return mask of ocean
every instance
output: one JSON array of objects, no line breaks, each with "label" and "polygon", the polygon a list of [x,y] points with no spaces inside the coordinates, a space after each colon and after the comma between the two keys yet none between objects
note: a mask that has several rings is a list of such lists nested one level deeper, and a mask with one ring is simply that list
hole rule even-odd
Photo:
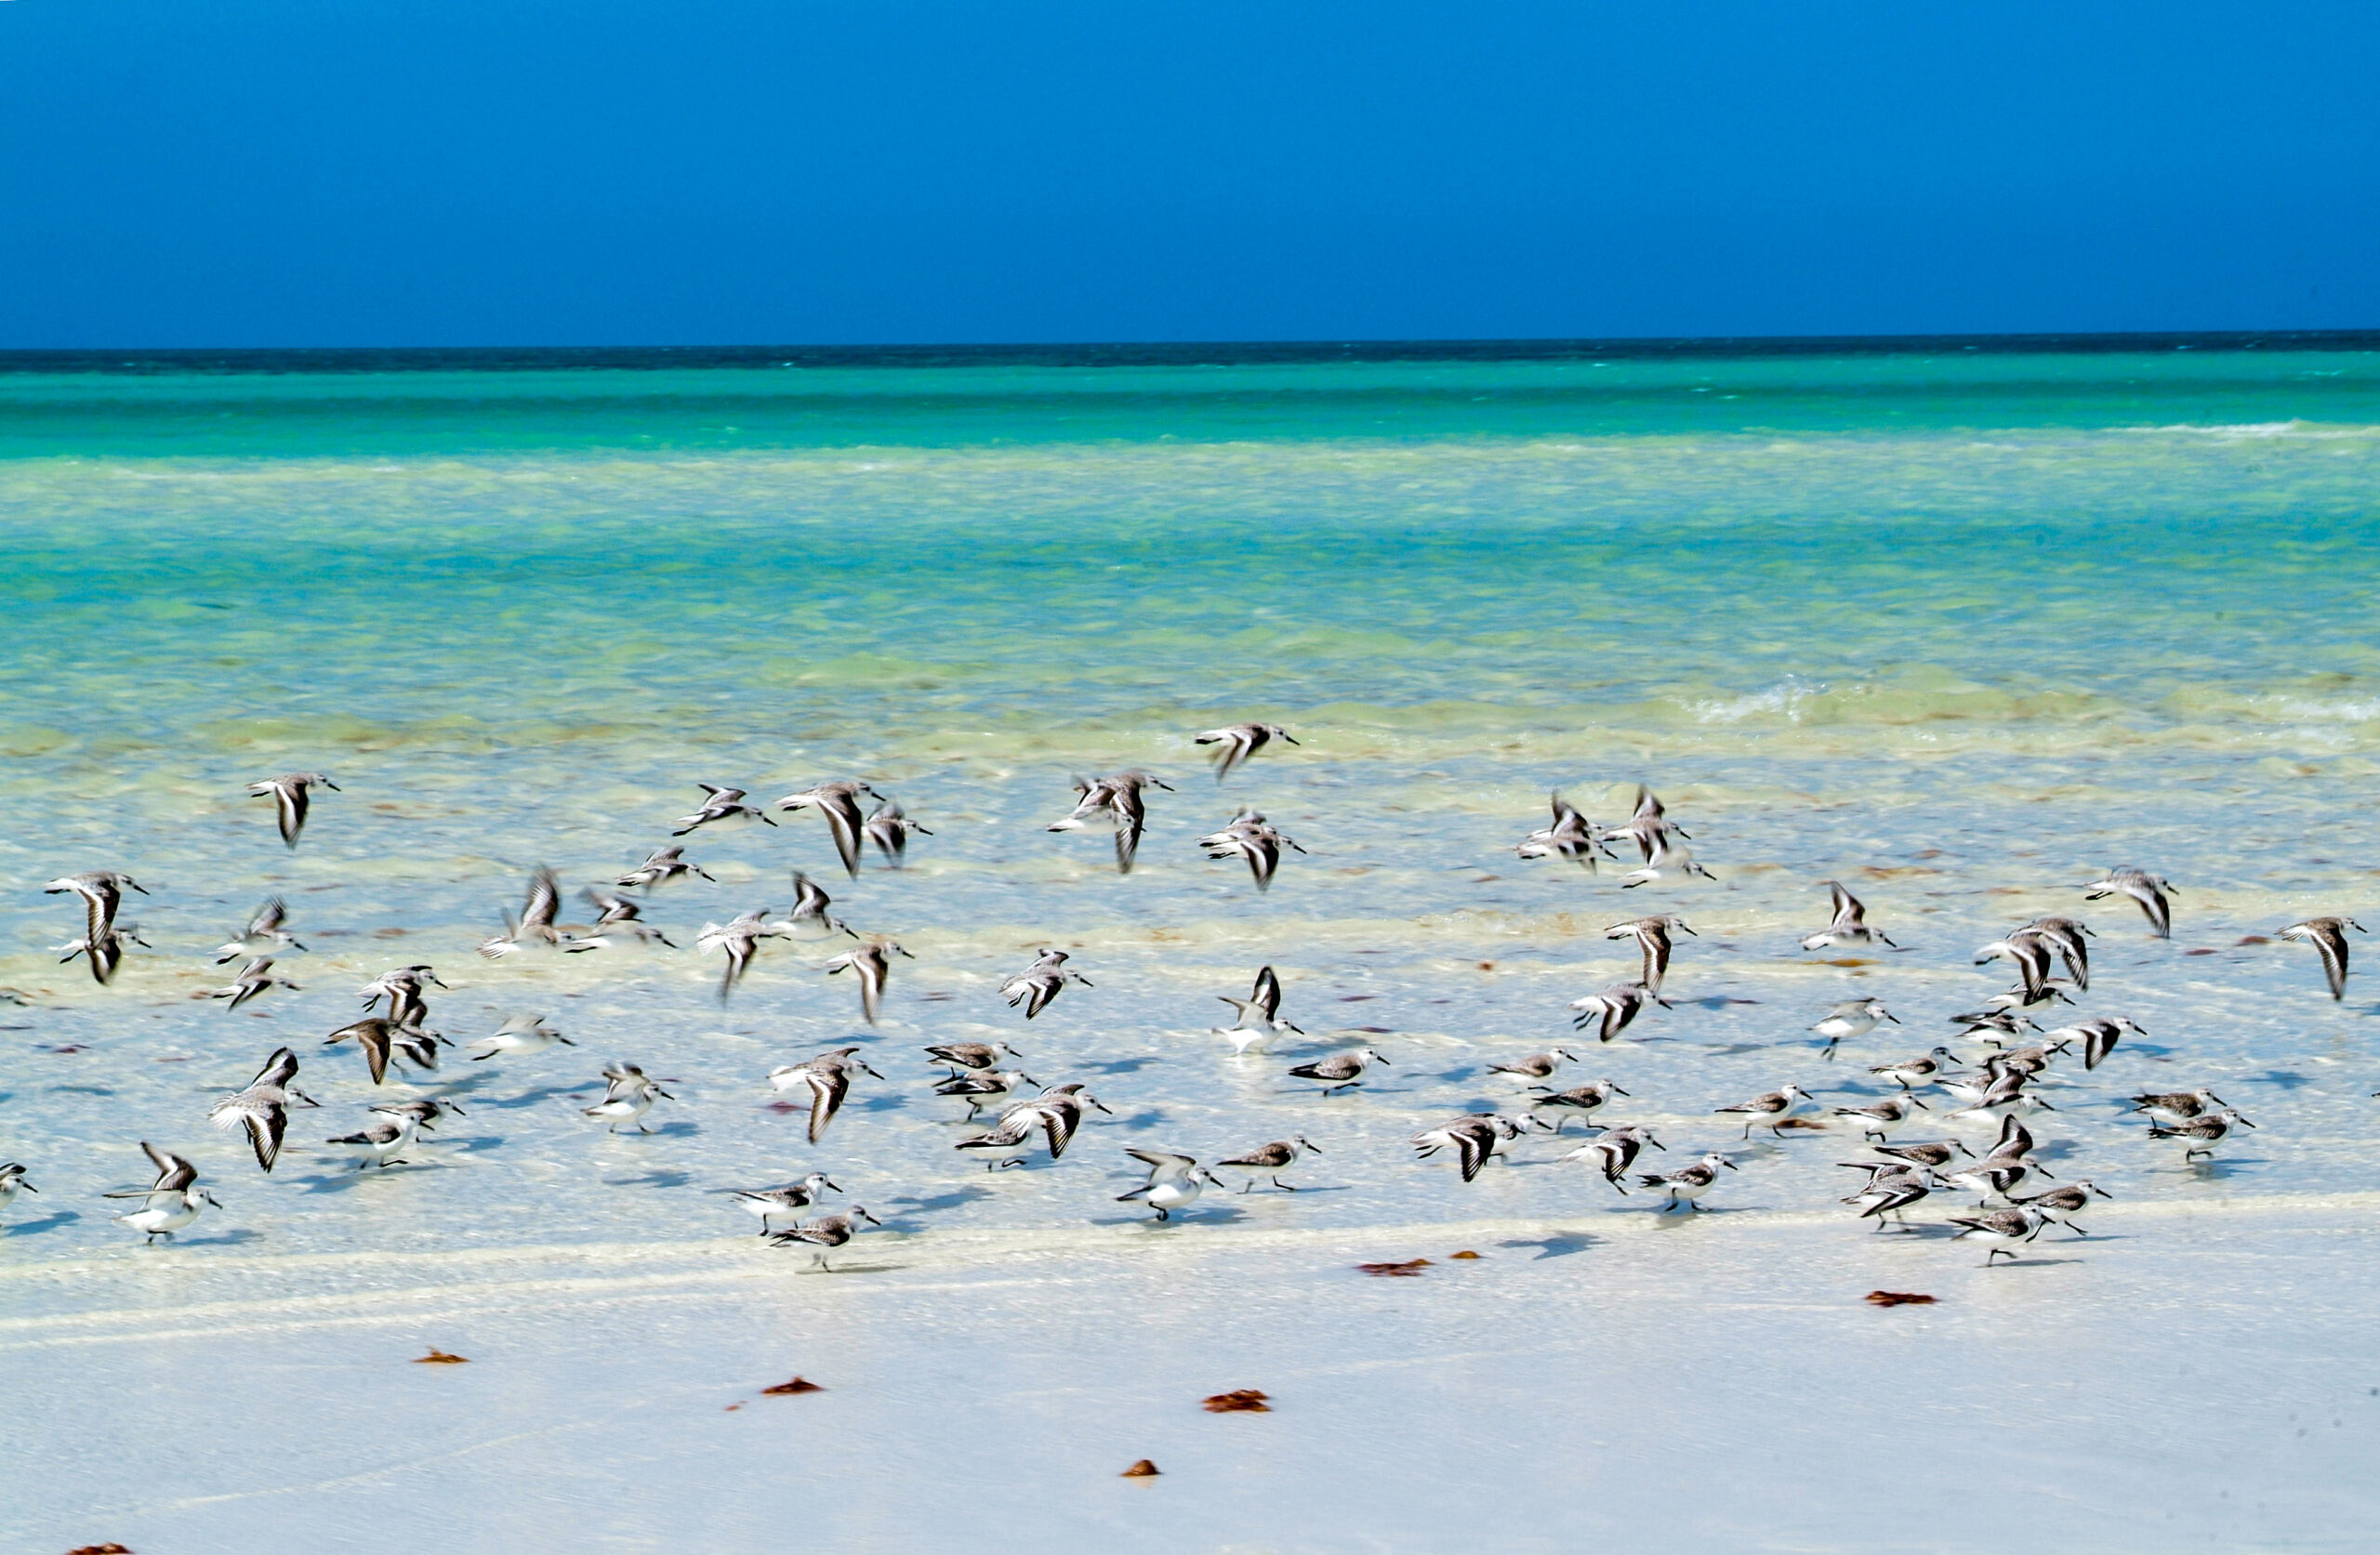
[{"label": "ocean", "polygon": [[[2370,1338],[2380,1079],[2362,972],[2334,1004],[2310,950],[2272,937],[2297,917],[2379,913],[2365,784],[2380,767],[2380,336],[840,350],[0,354],[0,1156],[31,1167],[0,1244],[12,1547],[532,1548],[885,1548],[1060,1536],[1129,1548],[1380,1550],[1633,1537],[1711,1549],[2360,1548],[2379,1511],[2380,1346]],[[2096,1071],[2059,1060],[2031,1123],[2051,1169],[2113,1195],[1996,1271],[1944,1223],[1973,1201],[1938,1192],[1910,1235],[1876,1234],[1842,1205],[1856,1133],[1744,1140],[1722,1108],[1791,1081],[1842,1107],[1889,1092],[1868,1066],[1926,1051],[2010,978],[1976,948],[2043,913],[2090,923],[2094,977],[2068,1016],[2124,1014],[2145,1029]],[[576,899],[660,847],[708,783],[776,797],[845,776],[866,779],[932,834],[847,880],[814,811],[681,838],[713,877],[654,890],[646,916],[677,947],[478,956],[541,865]],[[1584,1134],[1529,1135],[1472,1183],[1407,1142],[1432,1123],[1529,1098],[1491,1065],[1561,1043],[1669,1146],[1644,1171],[1731,1152],[1709,1215],[1667,1217],[1556,1157]],[[1084,1082],[1106,1103],[1062,1160],[986,1171],[920,1048],[1007,1040],[1042,1083]],[[372,1084],[352,1047],[322,1048],[383,970],[433,964],[432,1024],[458,1043],[539,1013],[579,1045]],[[872,1029],[824,939],[771,940],[726,1003],[700,927],[789,902],[796,869],[826,885],[838,917],[907,948]],[[1600,822],[1624,821],[1639,784],[1658,792],[1714,877],[1651,882],[1514,853],[1557,789]],[[1135,1147],[1216,1159],[1302,1133],[1295,1193],[1216,1190],[1165,1227],[1130,1203]],[[882,1219],[817,1275],[721,1193],[816,1169]],[[1689,920],[1659,1008],[1605,1047],[1566,1008],[1636,967],[1606,926],[1656,912]],[[314,1098],[270,1178],[205,1114],[285,1042]],[[190,1155],[223,1202],[169,1245],[144,1247],[97,1194],[146,1179],[140,1140]],[[53,877],[104,867],[136,876],[139,944],[107,988],[52,949],[82,931]],[[1142,766],[1162,777],[1137,868],[1118,876],[1103,828],[1052,835],[1078,777]],[[267,895],[291,905],[290,989],[227,1013],[212,952]],[[451,1096],[468,1109],[388,1172],[360,1178],[329,1145],[387,1094]],[[816,1148],[764,1082],[770,1068],[850,1043],[875,1067]],[[2125,1097],[2205,1086],[2254,1122],[2201,1166],[2148,1134]],[[1268,892],[1195,845],[1247,805],[1300,843]],[[1268,964],[1299,1032],[1243,1059],[1211,1030]],[[583,1118],[609,1060],[669,1079],[641,1137]],[[331,774],[294,852],[245,784],[290,770]],[[2173,938],[2082,884],[2129,863],[2177,886]],[[997,989],[1049,946],[1089,977],[1028,1024]],[[1843,880],[1899,949],[1804,953]],[[1193,734],[1252,719],[1291,731],[1218,785]],[[1807,1028],[1835,1001],[1874,995],[1899,1018],[1827,1058]],[[1328,1100],[1288,1066],[1363,1044],[1390,1062]],[[1271,1391],[1270,1416],[1208,1416],[1197,1399],[1236,1386]],[[1932,1117],[1904,1134],[1990,1144],[1990,1127]],[[1932,1307],[1870,1308],[1874,1287],[1936,1294]],[[1369,1278],[1355,1264],[1420,1257],[1417,1278]],[[759,1396],[798,1370],[824,1394]]]}]

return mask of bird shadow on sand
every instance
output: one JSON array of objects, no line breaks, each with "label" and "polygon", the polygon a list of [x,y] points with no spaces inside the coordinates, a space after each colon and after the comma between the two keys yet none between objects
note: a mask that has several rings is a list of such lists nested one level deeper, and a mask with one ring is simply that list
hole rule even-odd
[{"label": "bird shadow on sand", "polygon": [[1993,1259],[1994,1266],[2005,1268],[2039,1269],[2083,1263],[2084,1259],[2073,1257],[2022,1256],[2013,1260]]},{"label": "bird shadow on sand", "polygon": [[1599,1245],[1603,1239],[1587,1232],[1562,1232],[1540,1238],[1516,1238],[1497,1243],[1498,1246],[1507,1248],[1538,1248],[1538,1258],[1534,1261],[1568,1256],[1586,1251]]},{"label": "bird shadow on sand", "polygon": [[2260,1083],[2275,1085],[2291,1091],[2312,1083],[2309,1077],[2294,1072],[2273,1070],[2261,1074],[2247,1076],[2249,1083]]},{"label": "bird shadow on sand", "polygon": [[911,1267],[904,1264],[883,1262],[869,1264],[845,1264],[822,1268],[813,1266],[800,1269],[795,1272],[803,1276],[834,1276],[872,1274],[896,1272]]},{"label": "bird shadow on sand", "polygon": [[247,1228],[232,1228],[204,1237],[176,1240],[175,1245],[191,1247],[203,1246],[237,1245],[264,1239],[262,1232]]},{"label": "bird shadow on sand", "polygon": [[[852,1112],[872,1114],[903,1111],[907,1107],[907,1098],[898,1093],[880,1093],[855,1102],[847,1102],[844,1109]],[[805,1105],[798,1110],[808,1111]]]},{"label": "bird shadow on sand", "polygon": [[566,1087],[550,1085],[534,1088],[512,1097],[500,1099],[492,1098],[474,1103],[498,1109],[514,1109],[527,1107],[559,1097],[567,1097],[590,1088],[587,1087]]},{"label": "bird shadow on sand", "polygon": [[684,1119],[675,1119],[650,1130],[647,1137],[664,1139],[683,1139],[692,1137],[700,1131],[700,1126],[693,1121]]},{"label": "bird shadow on sand", "polygon": [[2237,1168],[2250,1166],[2263,1166],[2270,1164],[2267,1159],[2251,1157],[2228,1157],[2215,1160],[2199,1160],[2188,1163],[2184,1169],[2196,1181],[2220,1181],[2233,1175]]},{"label": "bird shadow on sand", "polygon": [[1176,1211],[1170,1221],[1158,1221],[1146,1211],[1134,1215],[1094,1217],[1090,1224],[1105,1227],[1142,1227],[1153,1232],[1168,1232],[1189,1225],[1214,1225],[1244,1220],[1248,1218],[1246,1212],[1235,1206],[1219,1205],[1210,1207],[1202,1203],[1198,1207],[1185,1211]]},{"label": "bird shadow on sand", "polygon": [[1145,1055],[1094,1063],[1085,1063],[1078,1066],[1089,1072],[1101,1074],[1130,1074],[1160,1061],[1156,1056]]},{"label": "bird shadow on sand", "polygon": [[82,1218],[79,1212],[70,1209],[60,1209],[39,1219],[21,1221],[6,1228],[6,1235],[12,1237],[37,1235],[77,1221]]},{"label": "bird shadow on sand", "polygon": [[449,1151],[459,1153],[474,1153],[493,1150],[506,1143],[506,1136],[474,1136],[473,1137],[451,1139],[441,1141]]},{"label": "bird shadow on sand", "polygon": [[681,1170],[655,1169],[637,1176],[602,1179],[608,1186],[646,1186],[667,1189],[685,1186],[691,1179],[691,1174]]},{"label": "bird shadow on sand", "polygon": [[960,1208],[968,1205],[998,1196],[987,1188],[975,1185],[967,1185],[925,1198],[897,1198],[887,1202],[903,1207],[906,1215],[928,1215]]},{"label": "bird shadow on sand", "polygon": [[113,1097],[118,1093],[112,1087],[88,1085],[60,1085],[50,1087],[53,1094],[80,1094],[105,1097]]}]

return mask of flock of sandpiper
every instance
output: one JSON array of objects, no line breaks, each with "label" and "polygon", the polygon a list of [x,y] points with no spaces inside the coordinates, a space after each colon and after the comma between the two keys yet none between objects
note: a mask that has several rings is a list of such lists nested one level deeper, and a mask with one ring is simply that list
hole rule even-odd
[{"label": "flock of sandpiper", "polygon": [[[2046,916],[1981,948],[1976,963],[2009,962],[2018,981],[1977,1009],[1955,1016],[1955,1043],[1982,1048],[1971,1063],[1947,1044],[1870,1071],[1898,1087],[1883,1101],[1828,1109],[1795,1083],[1715,1112],[1783,1140],[1789,1130],[1856,1130],[1874,1159],[1841,1163],[1867,1177],[1844,1201],[1882,1232],[1934,1194],[1972,1195],[1976,1206],[1948,1219],[1959,1236],[1988,1245],[1987,1266],[2055,1225],[2081,1233],[2073,1219],[2101,1191],[2086,1179],[2050,1186],[2026,1118],[2054,1107],[2038,1084],[2061,1059],[2095,1072],[2138,1025],[2121,1014],[2081,1018],[2046,1029],[2032,1018],[2090,989],[2089,928],[2074,917]],[[1524,1136],[1582,1121],[1592,1137],[1565,1154],[1624,1194],[1630,1180],[1660,1193],[1659,1209],[1692,1211],[1737,1164],[1720,1150],[1665,1172],[1633,1172],[1646,1150],[1667,1151],[1649,1127],[1594,1120],[1624,1089],[1611,1080],[1559,1084],[1578,1053],[1560,1046],[1488,1067],[1529,1087],[1514,1111],[1469,1112],[1412,1137],[1422,1158],[1449,1151],[1465,1183]],[[1020,1164],[1036,1142],[1057,1159],[1101,1101],[1080,1082],[1042,1086],[1005,1042],[930,1045],[935,1092],[995,1121],[956,1143],[998,1167]],[[607,887],[586,890],[591,922],[562,923],[562,890],[552,871],[536,871],[521,911],[479,951],[493,961],[538,949],[570,955],[673,942],[642,917],[651,891],[706,872],[669,845]],[[874,1025],[902,946],[890,937],[863,937],[832,916],[826,890],[797,871],[790,910],[758,909],[700,929],[696,948],[722,955],[719,997],[728,999],[768,941],[809,937],[850,942],[824,969],[856,982],[863,1018]],[[1520,858],[1567,860],[1591,871],[1625,843],[1639,858],[1621,887],[1710,876],[1658,799],[1643,789],[1626,823],[1605,827],[1554,794],[1550,823],[1517,844]],[[355,1043],[377,1088],[403,1066],[432,1073],[451,1041],[429,1026],[428,989],[445,987],[429,964],[392,968],[362,990],[366,1016],[327,1035],[324,1046]],[[1606,1044],[1657,1006],[1680,937],[1694,932],[1682,916],[1662,913],[1611,926],[1606,937],[1636,943],[1640,974],[1572,1002],[1575,1029]],[[867,844],[897,869],[921,826],[865,783],[845,780],[787,795],[773,809],[823,815],[844,869],[856,877]],[[735,1193],[773,1242],[813,1247],[818,1265],[876,1218],[860,1205],[826,1214],[832,1176],[813,1170],[796,1182]],[[273,1170],[295,1109],[318,1105],[296,1085],[300,1061],[286,1046],[208,1114],[218,1128],[245,1131],[259,1168]],[[119,912],[139,883],[127,873],[101,869],[50,881],[45,890],[83,899],[85,934],[59,948],[106,985],[140,935]],[[142,1140],[155,1180],[106,1195],[133,1205],[114,1219],[154,1242],[192,1224],[215,1199],[190,1159]],[[1148,792],[1170,787],[1144,771],[1076,782],[1077,805],[1049,831],[1112,826],[1117,869],[1130,872],[1146,826]],[[302,950],[279,898],[267,902],[217,955],[243,967],[215,995],[232,1010],[292,983],[276,972],[276,956]],[[374,1101],[360,1129],[327,1140],[361,1170],[391,1165],[458,1104],[448,1095]],[[2153,1138],[2179,1142],[2186,1159],[2204,1157],[2248,1121],[2208,1088],[2131,1097]],[[853,1044],[771,1071],[770,1087],[808,1105],[808,1140],[819,1145],[860,1075],[883,1080]],[[1125,1195],[1164,1220],[1223,1180],[1193,1155],[1132,1149],[1149,1179]],[[1241,860],[1262,890],[1299,845],[1250,809],[1198,842],[1210,860]],[[1221,1033],[1241,1057],[1298,1028],[1282,1018],[1283,984],[1267,965]],[[613,1131],[635,1126],[670,1091],[635,1063],[605,1067],[603,1098],[583,1112]],[[2120,867],[2082,888],[2084,901],[2130,898],[2159,939],[2169,936],[2175,887],[2146,870]],[[1844,885],[1829,880],[1831,921],[1801,942],[1805,951],[1897,948]],[[1028,1021],[1087,977],[1051,949],[1001,985],[999,994]],[[472,1061],[516,1060],[572,1042],[540,1016],[522,1016],[463,1046]],[[252,784],[251,795],[272,800],[283,842],[298,847],[316,788],[337,790],[324,774],[309,771]],[[2352,918],[2320,916],[2278,931],[2318,951],[2333,999],[2344,998]],[[1387,1056],[1368,1046],[1287,1068],[1328,1096],[1356,1090]],[[1219,782],[1276,742],[1298,743],[1278,726],[1253,723],[1204,731]],[[703,784],[706,799],[675,824],[675,837],[725,822],[778,823],[743,789]],[[1874,998],[1840,1002],[1813,1025],[1824,1055],[1897,1019]],[[1281,1174],[1318,1146],[1298,1134],[1213,1163],[1287,1192]],[[1978,1151],[1959,1139],[1893,1142],[1921,1114],[1999,1124],[1995,1141]],[[0,1209],[35,1188],[23,1163],[0,1164]]]}]

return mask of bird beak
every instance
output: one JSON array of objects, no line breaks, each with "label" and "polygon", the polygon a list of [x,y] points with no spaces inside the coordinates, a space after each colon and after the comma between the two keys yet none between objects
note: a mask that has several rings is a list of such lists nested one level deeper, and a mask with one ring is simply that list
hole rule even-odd
[{"label": "bird beak", "polygon": [[857,1213],[864,1219],[875,1225],[881,1226],[882,1222],[871,1214],[860,1208]]},{"label": "bird beak", "polygon": [[1633,1094],[1615,1085],[1610,1087],[1613,1093],[1621,1096],[1629,1096]]},{"label": "bird beak", "polygon": [[838,1193],[845,1192],[839,1185],[832,1182],[831,1179],[827,1179],[824,1184],[826,1188]]},{"label": "bird beak", "polygon": [[459,1115],[468,1115],[465,1109],[450,1100],[442,1100],[440,1104],[444,1108]]},{"label": "bird beak", "polygon": [[2253,1128],[2256,1127],[2253,1122],[2242,1117],[2236,1120],[2242,1125]]},{"label": "bird beak", "polygon": [[654,1088],[656,1095],[674,1100],[678,1099],[672,1094],[656,1085]]},{"label": "bird beak", "polygon": [[1887,1020],[1897,1024],[1900,1023],[1897,1017],[1886,1011],[1884,1017]]},{"label": "bird beak", "polygon": [[1912,1095],[1908,1100],[1915,1106],[1922,1110],[1932,1110],[1920,1100]]},{"label": "bird beak", "polygon": [[858,1067],[865,1073],[876,1078],[882,1079],[882,1075],[863,1061],[858,1063]]},{"label": "bird beak", "polygon": [[1723,1165],[1728,1169],[1739,1169],[1732,1161],[1723,1161]]},{"label": "bird beak", "polygon": [[1382,1055],[1373,1054],[1374,1061],[1382,1064],[1391,1064],[1391,1061]]}]

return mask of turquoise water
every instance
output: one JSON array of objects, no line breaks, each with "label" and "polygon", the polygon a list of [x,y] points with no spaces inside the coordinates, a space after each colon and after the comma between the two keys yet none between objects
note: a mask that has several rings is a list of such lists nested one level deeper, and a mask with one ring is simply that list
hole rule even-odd
[{"label": "turquoise water", "polygon": [[[1710,1111],[1792,1079],[1840,1106],[1873,1094],[1864,1065],[1923,1050],[2005,979],[1972,949],[2037,913],[2076,913],[2100,934],[2086,1014],[2128,1014],[2149,1030],[2035,1120],[2052,1159],[2115,1192],[2108,1239],[2057,1250],[2060,1312],[2166,1297],[2188,1247],[2224,1249],[2236,1299],[2294,1256],[2223,1230],[2260,1206],[2368,1274],[2374,1062],[2364,972],[2334,1006],[2307,949],[2254,942],[2296,916],[2372,909],[2373,827],[2359,797],[2380,764],[2380,353],[2273,349],[1219,363],[0,374],[0,1153],[36,1167],[7,1242],[10,1344],[64,1367],[97,1301],[129,1326],[195,1293],[286,1323],[324,1288],[411,1288],[408,1258],[512,1258],[551,1278],[640,1249],[776,1271],[714,1189],[829,1169],[923,1267],[989,1270],[1025,1245],[1093,1271],[1136,1258],[1126,1143],[1222,1156],[1298,1130],[1324,1144],[1304,1195],[1210,1195],[1178,1234],[1210,1252],[1489,1222],[1613,1240],[1646,1300],[1762,1269],[1777,1292],[1825,1278],[1964,1292],[1980,1276],[1968,1244],[1866,1236],[1834,1203],[1845,1140],[1742,1147],[1737,1243],[1638,1237],[1646,1206],[1550,1166],[1551,1140],[1467,1187],[1404,1146],[1417,1127],[1522,1093],[1485,1065],[1569,1038],[1565,1005],[1633,968],[1602,927],[1654,910],[1693,921],[1662,1011],[1573,1073],[1618,1077],[1677,1153],[1735,1141]],[[643,857],[707,781],[778,794],[864,775],[930,827],[905,869],[843,881],[814,817],[685,839],[719,880],[660,892],[650,914],[684,949],[483,961],[471,953],[541,863],[575,890]],[[318,1048],[381,969],[435,963],[434,1022],[459,1041],[540,1011],[585,1046],[441,1072],[471,1115],[413,1169],[360,1184],[311,1141],[357,1127],[371,1089],[350,1048]],[[1008,1038],[1042,1080],[1087,1079],[1114,1108],[1062,1163],[990,1176],[948,1149],[960,1112],[925,1091],[918,1045]],[[792,867],[822,877],[853,924],[911,948],[873,1034],[819,944],[773,943],[723,1010],[694,931],[749,906],[786,907]],[[1718,879],[1642,889],[1511,853],[1556,786],[1614,822],[1640,780],[1659,790]],[[92,1195],[133,1178],[141,1137],[192,1153],[225,1201],[173,1251],[143,1252]],[[284,1040],[324,1104],[270,1179],[204,1114]],[[152,892],[127,910],[150,941],[107,990],[46,950],[80,929],[43,880],[93,867],[127,869]],[[281,965],[302,987],[227,1015],[207,953],[269,891],[287,895],[311,952]],[[1076,774],[1136,764],[1166,775],[1138,871],[1117,878],[1099,834],[1049,835]],[[2127,1092],[2209,1085],[2262,1126],[2215,1166],[2188,1169],[2119,1112]],[[840,1041],[866,1041],[879,1070],[816,1152],[767,1103],[766,1070]],[[677,1080],[653,1139],[603,1139],[567,1094],[615,1056]],[[1264,896],[1191,841],[1253,802],[1308,848]],[[1208,1029],[1260,963],[1279,966],[1301,1036],[1241,1061]],[[1849,880],[1907,955],[1825,958],[1794,948],[1825,920],[1822,877]],[[1091,978],[1028,1028],[994,991],[1043,943],[1065,944]],[[2119,863],[2158,869],[2183,889],[2172,942],[2078,886]],[[1362,1095],[1324,1102],[1283,1077],[1289,1063],[1366,1040],[1395,1061]],[[313,768],[339,781],[291,855],[245,783]],[[1216,790],[1189,735],[1249,718],[1295,733]],[[1834,999],[1877,993],[1904,1020],[1822,1061],[1804,1031]]]}]

